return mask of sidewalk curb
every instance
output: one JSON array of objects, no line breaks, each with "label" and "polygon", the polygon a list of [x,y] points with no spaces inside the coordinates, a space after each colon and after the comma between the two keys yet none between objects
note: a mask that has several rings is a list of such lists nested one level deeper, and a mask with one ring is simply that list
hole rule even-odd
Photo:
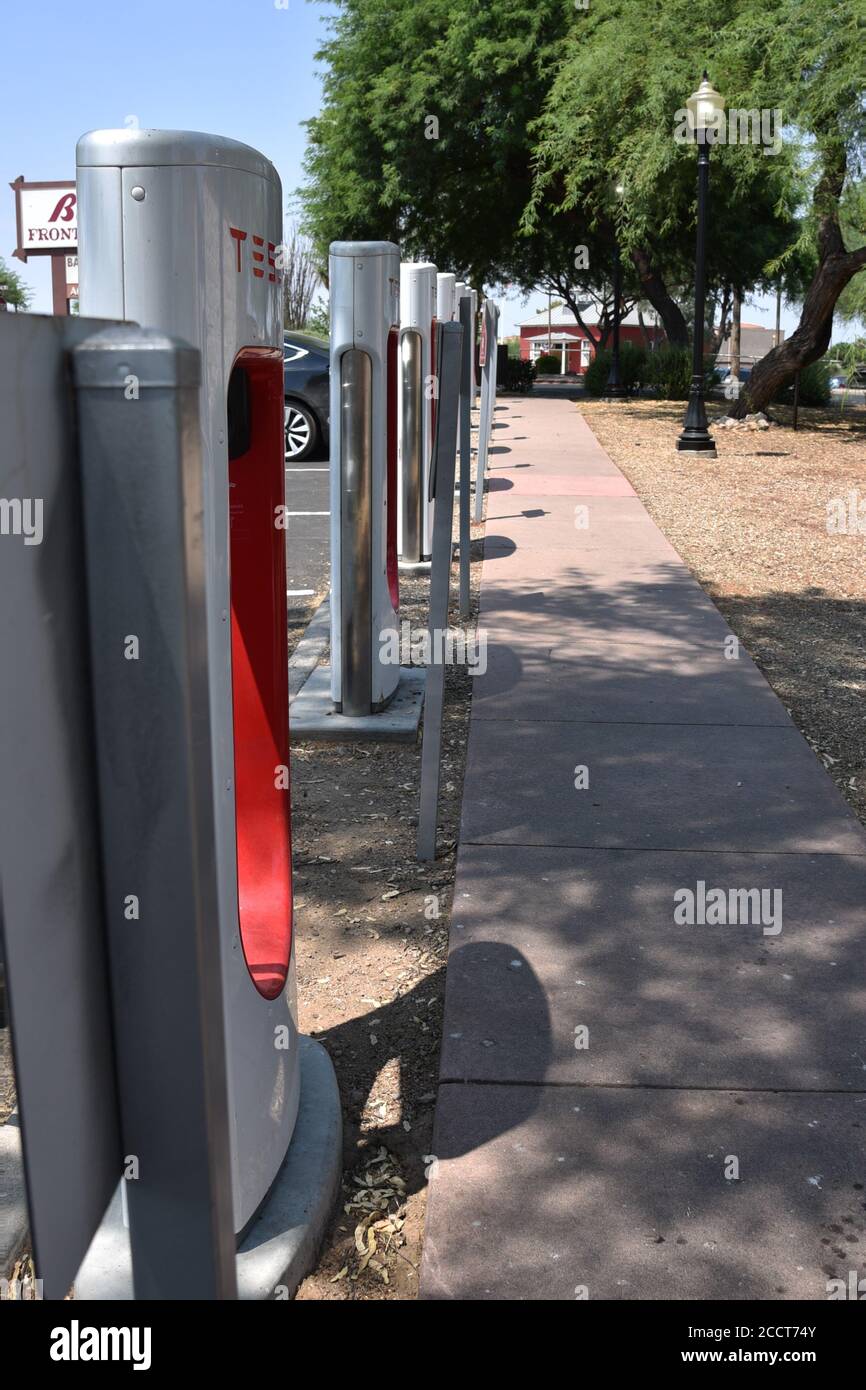
[{"label": "sidewalk curb", "polygon": [[299,693],[315,669],[330,640],[330,593],[322,601],[308,624],[295,650],[289,660],[289,691],[290,703]]}]

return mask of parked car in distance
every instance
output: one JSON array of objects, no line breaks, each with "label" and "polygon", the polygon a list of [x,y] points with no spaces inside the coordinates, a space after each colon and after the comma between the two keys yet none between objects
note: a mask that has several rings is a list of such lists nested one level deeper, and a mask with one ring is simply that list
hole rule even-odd
[{"label": "parked car in distance", "polygon": [[837,374],[829,377],[829,386],[831,390],[842,389],[847,385],[847,377]]},{"label": "parked car in distance", "polygon": [[328,340],[300,331],[287,331],[284,335],[284,391],[285,455],[287,460],[300,461],[309,457],[318,446],[327,448],[329,440],[329,382],[330,352]]}]

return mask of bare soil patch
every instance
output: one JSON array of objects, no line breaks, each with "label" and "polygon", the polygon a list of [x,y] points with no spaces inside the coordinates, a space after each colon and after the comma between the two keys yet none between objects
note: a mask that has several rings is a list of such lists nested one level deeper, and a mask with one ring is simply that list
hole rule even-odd
[{"label": "bare soil patch", "polygon": [[[415,1299],[426,1205],[425,1157],[430,1155],[442,1026],[445,966],[459,826],[472,679],[465,667],[446,667],[446,679],[438,854],[434,864],[419,864],[415,856],[422,745],[299,745],[293,749],[292,768],[296,954],[300,1028],[325,1044],[336,1070],[343,1105],[344,1175],[339,1207],[325,1240],[318,1267],[299,1287],[300,1300]],[[429,578],[401,578],[400,616],[418,630],[428,623]],[[466,631],[475,629],[481,546],[473,545],[472,617]],[[458,628],[456,563],[452,571],[451,626]]]}]

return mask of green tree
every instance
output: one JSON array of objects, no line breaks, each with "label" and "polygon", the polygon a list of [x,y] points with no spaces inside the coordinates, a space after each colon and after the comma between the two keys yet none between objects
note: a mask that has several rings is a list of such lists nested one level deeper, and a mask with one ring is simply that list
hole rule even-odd
[{"label": "green tree", "polygon": [[837,302],[856,275],[861,286],[866,260],[866,236],[861,203],[851,222],[846,220],[848,209],[856,209],[855,190],[863,170],[866,135],[866,14],[861,0],[810,0],[807,6],[796,0],[742,0],[737,20],[722,36],[729,46],[730,59],[748,79],[747,104],[780,106],[787,127],[799,132],[805,146],[805,169],[811,191],[800,240],[813,258],[814,271],[805,291],[798,329],[757,364],[732,414],[739,415],[763,409],[797,371],[822,357],[829,345]]},{"label": "green tree", "polygon": [[[697,81],[695,50],[712,49],[715,28],[737,13],[736,0],[612,0],[583,12],[569,0],[426,0],[344,0],[319,58],[326,64],[323,113],[309,124],[305,218],[323,268],[330,239],[384,237],[400,242],[406,256],[427,256],[472,282],[546,289],[568,303],[579,319],[587,298],[601,304],[601,342],[612,321],[611,286],[614,236],[624,248],[624,298],[651,302],[673,343],[686,344],[689,331],[674,294],[694,275],[694,152],[673,143],[673,113]],[[746,162],[730,162],[715,191],[715,208],[723,231],[711,248],[710,278],[729,287],[737,274],[750,289],[768,256],[782,251],[793,212],[791,158],[769,161],[750,151]],[[610,199],[615,175],[624,176],[625,197]]]},{"label": "green tree", "polygon": [[[582,216],[602,232],[615,233],[632,266],[638,294],[657,310],[673,345],[688,345],[687,319],[676,300],[686,299],[694,277],[696,160],[694,147],[676,140],[677,118],[705,63],[732,105],[741,106],[747,79],[726,60],[720,33],[736,22],[743,0],[612,0],[608,5],[592,7],[567,37],[553,83],[530,135],[537,140],[533,196],[526,220],[533,224],[546,218],[549,208]],[[768,259],[781,255],[793,236],[800,181],[795,150],[789,144],[769,159],[758,146],[722,145],[713,150],[711,179],[711,231],[707,251],[707,283],[718,290],[720,305],[736,288],[741,296],[761,283]],[[624,193],[612,209],[608,190],[613,176]]]},{"label": "green tree", "polygon": [[33,291],[24,281],[20,275],[14,270],[0,257],[0,304],[10,305],[15,311],[27,309],[32,301]]},{"label": "green tree", "polygon": [[561,41],[575,14],[569,0],[500,0],[487,5],[460,0],[343,0],[318,59],[326,65],[322,113],[308,123],[307,184],[302,191],[306,228],[316,244],[323,271],[331,239],[384,238],[399,242],[406,257],[428,257],[478,286],[510,278],[514,239],[533,181],[526,128],[543,100]]}]

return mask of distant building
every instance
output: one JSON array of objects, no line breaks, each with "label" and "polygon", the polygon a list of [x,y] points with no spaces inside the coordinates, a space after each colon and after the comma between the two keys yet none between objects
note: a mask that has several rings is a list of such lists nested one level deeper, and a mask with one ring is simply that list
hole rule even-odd
[{"label": "distant building", "polygon": [[[758,325],[741,322],[740,362],[742,367],[750,367],[769,353],[776,344],[776,335],[775,330]],[[723,370],[730,368],[730,338],[727,338],[722,344],[716,359],[716,367]],[[784,340],[784,331],[780,330],[779,342]]]},{"label": "distant building", "polygon": [[[552,352],[559,356],[559,373],[583,375],[595,354],[595,338],[587,336],[577,323],[574,313],[564,305],[552,309],[548,327],[548,310],[544,309],[519,324],[519,345],[521,359],[535,361],[543,353]],[[644,314],[644,332],[641,328],[636,310],[632,310],[620,322],[620,340],[652,349],[665,341],[665,333],[653,310]],[[741,323],[741,365],[751,367],[776,345],[775,331],[758,325]],[[730,338],[722,344],[715,365],[722,370],[730,366]],[[599,331],[597,314],[593,308],[581,315],[592,334],[597,335]],[[610,334],[606,346],[611,347]],[[782,331],[780,341],[785,338]]]},{"label": "distant building", "polygon": [[[574,313],[565,305],[551,309],[549,325],[547,308],[519,324],[520,358],[534,362],[541,353],[554,352],[560,357],[560,373],[582,375],[590,364],[595,350],[595,337],[588,337],[577,323]],[[635,309],[620,321],[620,343],[630,342],[645,347],[648,340],[651,347],[665,339],[664,330],[656,323],[654,313],[644,316],[646,340]],[[595,336],[599,332],[597,314],[591,307],[581,317]]]}]

